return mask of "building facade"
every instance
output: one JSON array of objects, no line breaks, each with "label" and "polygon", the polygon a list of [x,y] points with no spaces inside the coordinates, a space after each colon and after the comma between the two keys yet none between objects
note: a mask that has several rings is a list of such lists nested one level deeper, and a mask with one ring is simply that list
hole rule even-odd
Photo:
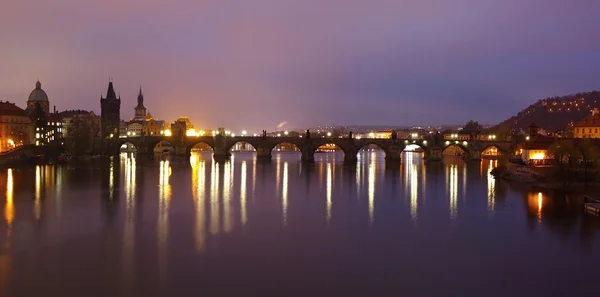
[{"label": "building facade", "polygon": [[23,145],[27,145],[31,143],[33,127],[29,113],[15,105],[15,103],[4,102],[0,101],[0,152],[8,151]]},{"label": "building facade", "polygon": [[575,123],[573,126],[573,134],[574,138],[600,138],[600,113],[598,109],[594,108],[588,116],[579,122]]},{"label": "building facade", "polygon": [[120,126],[120,107],[121,103],[120,96],[117,98],[113,85],[112,80],[109,84],[107,92],[106,97],[102,98],[101,96],[101,135],[103,139],[119,138]]}]

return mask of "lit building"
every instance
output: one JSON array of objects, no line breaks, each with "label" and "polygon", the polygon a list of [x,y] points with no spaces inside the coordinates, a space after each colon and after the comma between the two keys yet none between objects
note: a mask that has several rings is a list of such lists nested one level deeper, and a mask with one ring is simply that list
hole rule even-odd
[{"label": "lit building", "polygon": [[[47,93],[41,88],[41,82],[37,80],[34,91],[33,89],[28,97],[26,110],[31,117],[34,128],[35,144],[38,145],[45,145],[56,141],[57,142],[62,140],[62,125],[60,117],[57,113],[55,107],[52,113],[50,111],[50,104]],[[36,110],[38,108],[41,110]]]},{"label": "lit building", "polygon": [[600,138],[600,114],[597,108],[594,108],[589,115],[579,122],[575,123],[573,126],[573,132],[574,138]]},{"label": "lit building", "polygon": [[443,136],[444,140],[448,140],[469,141],[472,139],[472,133],[464,131],[456,131],[454,132],[444,133]]},{"label": "lit building", "polygon": [[143,129],[143,125],[141,123],[137,122],[130,122],[127,127],[127,137],[140,137],[142,134]]},{"label": "lit building", "polygon": [[22,145],[26,145],[31,143],[32,123],[29,114],[24,110],[20,108],[13,103],[5,102],[0,102],[0,152],[7,151]]},{"label": "lit building", "polygon": [[146,120],[144,125],[143,126],[143,131],[144,135],[159,135],[161,130],[163,129],[163,125],[161,125],[154,120],[149,113],[150,117]]},{"label": "lit building", "polygon": [[541,135],[538,135],[539,127],[532,123],[529,127],[529,139],[525,142],[520,150],[521,159],[526,163],[535,166],[548,165],[552,164],[553,156],[549,153],[549,149],[556,140],[554,138]]},{"label": "lit building", "polygon": [[551,155],[548,151],[553,142],[539,139],[534,140],[536,141],[529,141],[522,146],[521,153],[521,158],[525,163],[533,165],[542,165],[552,163],[548,161],[553,159]]}]

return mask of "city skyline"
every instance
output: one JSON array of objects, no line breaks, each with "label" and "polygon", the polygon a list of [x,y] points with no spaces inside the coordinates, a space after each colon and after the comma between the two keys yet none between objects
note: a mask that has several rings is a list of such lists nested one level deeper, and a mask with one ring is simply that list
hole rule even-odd
[{"label": "city skyline", "polygon": [[594,23],[594,13],[600,10],[600,3],[589,1],[505,1],[501,3],[481,3],[477,1],[461,1],[458,5],[435,1],[373,2],[368,5],[353,1],[285,3],[264,0],[232,5],[211,1],[177,1],[167,6],[154,1],[139,3],[108,0],[101,3],[82,3],[66,0],[59,3],[37,3],[33,1],[10,1],[0,13],[0,27],[5,41],[0,47],[0,60],[6,61],[0,71],[0,100],[14,102],[23,107],[38,78],[52,103],[60,110],[85,109],[100,113],[100,95],[105,94],[109,76],[113,78],[115,89],[122,97],[121,119],[132,117],[140,85],[144,88],[145,106],[155,117],[171,121],[181,116],[188,116],[197,126],[255,130],[274,127],[285,120],[291,128],[318,125],[423,125],[460,124],[472,119],[488,124],[500,122],[541,98],[599,89],[600,42],[596,37],[600,31]]}]

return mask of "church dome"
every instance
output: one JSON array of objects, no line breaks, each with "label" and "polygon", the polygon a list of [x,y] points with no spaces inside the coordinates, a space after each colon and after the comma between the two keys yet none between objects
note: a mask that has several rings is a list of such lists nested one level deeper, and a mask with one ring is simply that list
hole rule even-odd
[{"label": "church dome", "polygon": [[28,100],[28,102],[49,102],[48,97],[44,90],[41,89],[41,84],[39,81],[36,83],[36,87],[30,94]]}]

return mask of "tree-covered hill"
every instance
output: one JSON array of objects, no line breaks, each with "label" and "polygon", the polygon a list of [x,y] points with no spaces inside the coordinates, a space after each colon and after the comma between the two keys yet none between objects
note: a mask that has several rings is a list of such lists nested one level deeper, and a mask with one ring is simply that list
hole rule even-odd
[{"label": "tree-covered hill", "polygon": [[593,92],[580,93],[572,95],[546,98],[540,100],[521,111],[516,115],[508,119],[501,123],[512,129],[527,129],[528,126],[534,123],[541,128],[551,132],[562,130],[570,123],[577,122],[588,116],[593,108],[600,108],[600,91],[591,91]]}]

